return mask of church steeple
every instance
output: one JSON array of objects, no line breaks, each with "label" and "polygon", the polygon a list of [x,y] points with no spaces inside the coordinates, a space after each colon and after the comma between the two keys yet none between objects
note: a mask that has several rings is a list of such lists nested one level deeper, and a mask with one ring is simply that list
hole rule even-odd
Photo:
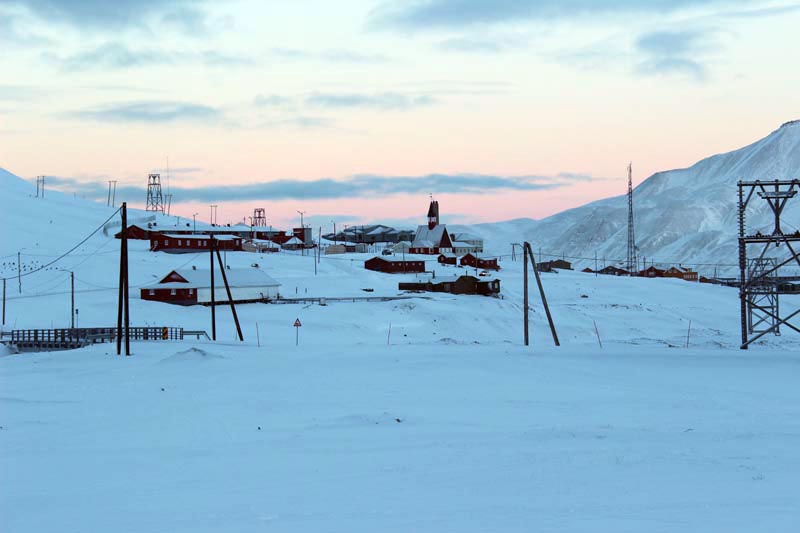
[{"label": "church steeple", "polygon": [[428,213],[428,228],[432,229],[438,225],[439,225],[439,208],[438,201],[434,200],[431,200]]}]

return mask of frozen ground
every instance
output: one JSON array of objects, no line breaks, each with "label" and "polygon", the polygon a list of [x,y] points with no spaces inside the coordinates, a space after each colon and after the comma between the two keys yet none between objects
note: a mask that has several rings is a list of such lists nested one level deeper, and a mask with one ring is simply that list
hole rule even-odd
[{"label": "frozen ground", "polygon": [[[738,299],[734,289],[669,280],[621,279],[569,272],[542,276],[563,346],[554,348],[533,290],[533,347],[521,347],[521,262],[501,261],[502,299],[441,295],[395,302],[239,306],[246,342],[236,343],[229,311],[219,307],[219,342],[197,341],[133,344],[133,357],[116,357],[110,344],[76,351],[0,356],[0,531],[7,532],[94,531],[460,531],[751,531],[791,532],[800,524],[800,497],[795,490],[800,469],[800,396],[797,385],[799,336],[770,337],[746,353],[738,349]],[[22,184],[3,185],[15,197],[0,214],[0,275],[13,276],[17,250],[23,246],[23,265],[33,267],[53,259],[110,215],[112,210],[54,194],[45,202],[30,198]],[[226,259],[235,268],[257,262],[282,283],[285,297],[396,295],[399,278],[363,270],[363,255],[323,257],[315,273],[311,256],[236,253]],[[99,233],[55,267],[75,270],[80,326],[114,324],[117,241]],[[65,326],[69,320],[69,273],[51,269],[24,278],[22,295],[10,278],[7,328]],[[142,242],[131,243],[131,293],[177,266],[207,266],[207,256],[152,254]],[[132,299],[132,323],[210,330],[209,309],[176,307]],[[300,347],[295,346],[294,318],[301,318]],[[435,267],[439,276],[454,272],[454,267]],[[787,297],[784,311],[798,303]],[[594,323],[604,343],[599,348]]]}]

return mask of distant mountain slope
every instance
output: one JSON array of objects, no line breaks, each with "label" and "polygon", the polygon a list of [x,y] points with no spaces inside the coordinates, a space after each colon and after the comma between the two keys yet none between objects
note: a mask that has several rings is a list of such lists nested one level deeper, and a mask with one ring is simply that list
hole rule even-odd
[{"label": "distant mountain slope", "polygon": [[[707,158],[688,168],[656,173],[634,189],[634,205],[637,243],[642,256],[658,261],[682,260],[685,264],[737,262],[737,190],[735,185],[738,180],[764,180],[800,178],[800,120],[785,124],[763,139],[741,149]],[[598,201],[536,221],[523,219],[495,224],[476,225],[471,229],[487,238],[487,247],[495,253],[510,253],[510,242],[526,239],[544,251],[559,255],[586,257],[625,258],[627,242],[627,198],[623,195]],[[771,229],[769,213],[765,203],[763,208],[748,216],[748,224],[751,229]],[[797,229],[800,225],[800,198],[790,202],[784,215],[786,223],[784,229]],[[582,261],[587,266],[594,261]]]}]

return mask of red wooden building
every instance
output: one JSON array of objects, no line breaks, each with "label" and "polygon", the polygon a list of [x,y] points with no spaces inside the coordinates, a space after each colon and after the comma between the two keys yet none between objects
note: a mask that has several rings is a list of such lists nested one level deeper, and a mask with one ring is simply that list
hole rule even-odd
[{"label": "red wooden building", "polygon": [[[158,282],[141,288],[140,293],[142,299],[180,305],[211,304],[210,270],[178,269],[170,272]],[[226,271],[232,298],[235,303],[261,302],[279,297],[279,283],[264,272],[255,268],[248,269],[227,269]],[[219,304],[228,302],[227,294],[221,274],[216,271],[214,295],[215,303]]]},{"label": "red wooden building", "polygon": [[488,258],[479,256],[476,254],[469,253],[460,258],[460,265],[472,267],[487,270],[500,270],[497,258]]},{"label": "red wooden building", "polygon": [[654,278],[659,278],[664,277],[664,270],[655,267],[651,265],[651,266],[644,270],[640,271],[638,275],[641,277]]},{"label": "red wooden building", "polygon": [[365,268],[369,270],[392,274],[399,273],[420,273],[425,271],[425,261],[415,260],[406,260],[383,257],[373,257],[365,262]]},{"label": "red wooden building", "polygon": [[[157,234],[157,232],[150,235],[150,251],[161,251],[169,253],[195,253],[199,251],[209,251],[211,237],[207,235]],[[229,235],[219,235],[214,237],[217,248],[221,251],[242,251],[242,238],[237,236]]]},{"label": "red wooden building", "polygon": [[440,254],[438,257],[438,263],[447,265],[451,265],[455,266],[458,262],[458,259],[456,255],[448,254]]}]

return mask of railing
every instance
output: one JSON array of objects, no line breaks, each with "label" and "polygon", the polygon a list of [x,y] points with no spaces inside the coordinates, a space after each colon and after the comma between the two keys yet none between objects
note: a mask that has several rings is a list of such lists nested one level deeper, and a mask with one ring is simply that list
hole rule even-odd
[{"label": "railing", "polygon": [[[35,329],[15,330],[11,331],[9,344],[21,350],[50,350],[73,349],[93,344],[116,341],[117,329],[113,327],[106,328],[75,328],[53,329]],[[184,328],[170,327],[132,327],[128,329],[129,339],[137,341],[183,340],[184,336]]]}]

